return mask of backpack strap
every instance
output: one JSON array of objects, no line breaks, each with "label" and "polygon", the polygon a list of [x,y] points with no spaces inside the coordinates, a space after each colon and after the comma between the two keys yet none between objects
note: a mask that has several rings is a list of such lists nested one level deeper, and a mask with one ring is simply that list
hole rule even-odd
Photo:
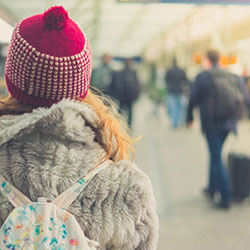
[{"label": "backpack strap", "polygon": [[0,177],[0,190],[2,193],[9,201],[15,208],[32,203],[32,201],[6,180],[2,174]]},{"label": "backpack strap", "polygon": [[52,201],[52,203],[56,205],[58,207],[63,209],[67,209],[75,200],[78,196],[88,184],[92,179],[95,176],[101,171],[107,167],[111,162],[112,161],[106,161],[100,165],[89,172],[87,175],[72,186],[59,195],[59,196]]}]

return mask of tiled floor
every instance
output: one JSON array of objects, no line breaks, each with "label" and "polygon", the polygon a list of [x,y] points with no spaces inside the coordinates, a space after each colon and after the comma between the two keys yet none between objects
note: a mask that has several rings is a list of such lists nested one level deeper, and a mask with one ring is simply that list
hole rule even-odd
[{"label": "tiled floor", "polygon": [[[165,110],[163,106],[159,109],[159,117],[152,115],[153,105],[146,97],[142,97],[135,106],[134,135],[143,135],[143,139],[136,146],[136,156],[135,161],[150,177],[152,181],[158,206],[158,210],[161,226],[160,231],[159,250],[243,250],[250,250],[250,203],[236,204],[228,211],[223,211],[215,209],[203,196],[201,190],[206,185],[208,160],[206,144],[200,132],[199,125],[197,116],[196,122],[192,128],[188,129],[184,127],[177,130],[172,130],[169,125]],[[239,134],[237,138],[231,135],[226,142],[224,153],[225,158],[229,151],[243,151],[250,154],[250,121],[242,121],[239,125]]]}]

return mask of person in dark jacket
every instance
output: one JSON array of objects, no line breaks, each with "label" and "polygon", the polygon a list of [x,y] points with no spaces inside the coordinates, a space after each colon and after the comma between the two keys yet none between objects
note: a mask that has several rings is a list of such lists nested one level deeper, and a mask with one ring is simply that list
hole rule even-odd
[{"label": "person in dark jacket", "polygon": [[127,121],[130,128],[131,128],[132,124],[133,112],[133,105],[134,103],[137,99],[139,95],[141,89],[141,85],[137,76],[137,72],[133,68],[132,64],[133,62],[131,58],[125,58],[123,62],[124,64],[124,68],[120,71],[116,72],[115,71],[113,75],[113,79],[111,87],[111,91],[112,95],[119,103],[119,112],[127,117]]},{"label": "person in dark jacket", "polygon": [[[189,126],[193,120],[193,109],[196,105],[200,107],[200,114],[202,129],[203,132],[207,141],[208,147],[210,154],[210,166],[208,186],[204,190],[205,194],[206,194],[211,198],[213,198],[215,193],[219,192],[221,197],[220,202],[215,204],[222,208],[228,209],[230,206],[232,197],[228,171],[224,164],[222,160],[222,149],[227,137],[230,132],[236,132],[236,126],[237,120],[233,118],[226,119],[222,120],[214,120],[211,116],[209,109],[209,102],[207,101],[209,97],[208,93],[214,89],[211,89],[212,81],[211,70],[206,70],[197,75],[193,86],[191,90],[187,116],[187,122]],[[215,68],[219,69],[219,58],[220,56],[218,50],[210,50],[207,52],[207,56],[209,67],[214,70]],[[238,76],[239,84],[240,86],[240,79]]]},{"label": "person in dark jacket", "polygon": [[172,126],[173,128],[177,128],[180,124],[181,119],[181,115],[183,112],[182,102],[183,92],[183,87],[187,80],[186,74],[184,70],[179,67],[175,58],[174,58],[173,62],[173,66],[167,71],[165,79],[167,87],[167,109],[171,120]]}]

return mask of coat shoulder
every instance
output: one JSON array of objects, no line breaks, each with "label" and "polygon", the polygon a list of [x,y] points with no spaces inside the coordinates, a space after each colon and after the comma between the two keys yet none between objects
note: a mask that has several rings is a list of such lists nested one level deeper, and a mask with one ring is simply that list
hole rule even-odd
[{"label": "coat shoulder", "polygon": [[[126,161],[122,161],[112,164],[97,175],[91,182],[79,197],[79,204],[81,207],[81,215],[79,214],[79,221],[86,221],[81,226],[89,237],[101,243],[102,246],[106,245],[106,249],[128,249],[128,250],[141,249],[155,250],[157,245],[159,224],[156,212],[156,205],[150,180],[146,174],[133,163]],[[109,248],[108,245],[113,246]]]}]

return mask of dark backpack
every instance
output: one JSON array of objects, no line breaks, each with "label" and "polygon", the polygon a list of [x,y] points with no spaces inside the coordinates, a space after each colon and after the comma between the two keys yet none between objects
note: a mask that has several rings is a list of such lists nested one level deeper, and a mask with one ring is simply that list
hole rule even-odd
[{"label": "dark backpack", "polygon": [[210,69],[211,81],[211,86],[209,90],[207,102],[208,112],[213,121],[224,121],[230,119],[235,119],[239,118],[243,110],[244,106],[244,97],[240,87],[239,77],[222,69]]},{"label": "dark backpack", "polygon": [[125,70],[116,73],[114,79],[113,87],[112,88],[113,96],[121,102],[126,103],[130,103],[134,102],[137,98],[140,92],[140,84],[137,78],[136,72],[134,70],[128,69],[123,69]]}]

